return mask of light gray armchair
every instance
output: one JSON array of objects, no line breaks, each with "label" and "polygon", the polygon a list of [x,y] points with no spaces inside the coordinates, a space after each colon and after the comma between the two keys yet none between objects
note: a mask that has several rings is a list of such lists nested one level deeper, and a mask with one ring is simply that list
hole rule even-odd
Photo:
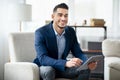
[{"label": "light gray armchair", "polygon": [[[34,47],[34,33],[25,33],[22,32],[18,33],[11,33],[9,37],[9,42],[10,58],[10,62],[9,62],[5,64],[4,73],[4,80],[37,80],[41,79],[38,77],[40,77],[39,68],[36,64],[32,63],[32,62],[36,55]],[[70,80],[68,79],[55,79],[58,80]]]},{"label": "light gray armchair", "polygon": [[105,57],[104,60],[105,58],[104,62],[105,60],[104,71],[104,80],[120,80],[120,40],[107,39],[103,41],[102,46],[102,50]]}]

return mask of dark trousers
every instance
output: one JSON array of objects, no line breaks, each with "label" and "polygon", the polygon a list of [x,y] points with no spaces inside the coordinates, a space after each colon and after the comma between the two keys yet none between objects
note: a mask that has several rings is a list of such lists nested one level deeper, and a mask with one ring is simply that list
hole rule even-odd
[{"label": "dark trousers", "polygon": [[55,78],[66,78],[74,80],[89,80],[90,72],[90,70],[89,69],[83,70],[77,70],[77,67],[70,68],[66,68],[66,70],[64,71],[60,71],[56,70],[50,66],[41,66],[40,69],[40,75],[43,80],[55,80]]}]

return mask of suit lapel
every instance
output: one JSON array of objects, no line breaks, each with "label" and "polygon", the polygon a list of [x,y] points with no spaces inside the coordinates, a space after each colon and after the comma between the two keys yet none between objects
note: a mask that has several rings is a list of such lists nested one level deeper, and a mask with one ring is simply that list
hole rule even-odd
[{"label": "suit lapel", "polygon": [[[58,54],[58,50],[56,37],[55,32],[54,32],[52,24],[50,24],[49,28],[50,28],[48,32],[49,33],[49,37],[51,38],[49,38],[51,46],[52,46],[51,49],[56,52],[53,53],[57,53],[53,55],[59,56],[58,55],[57,52]],[[53,46],[53,44],[54,44],[54,45]]]},{"label": "suit lapel", "polygon": [[65,34],[65,41],[66,39],[65,49],[62,57],[65,58],[66,58],[68,51],[69,51],[70,39],[68,31],[66,31]]}]

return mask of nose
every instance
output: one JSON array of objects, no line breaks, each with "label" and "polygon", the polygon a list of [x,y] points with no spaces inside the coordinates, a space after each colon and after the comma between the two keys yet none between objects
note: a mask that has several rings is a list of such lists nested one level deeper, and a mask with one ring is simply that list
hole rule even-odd
[{"label": "nose", "polygon": [[68,19],[64,16],[62,16],[61,18],[62,20],[66,20]]}]

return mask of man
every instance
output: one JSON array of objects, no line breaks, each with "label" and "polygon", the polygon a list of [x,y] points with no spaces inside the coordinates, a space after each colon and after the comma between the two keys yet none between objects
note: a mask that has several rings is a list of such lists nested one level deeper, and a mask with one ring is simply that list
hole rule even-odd
[{"label": "man", "polygon": [[[56,77],[59,77],[72,79],[77,77],[77,80],[87,80],[89,79],[90,71],[95,69],[96,67],[96,62],[92,62],[88,64],[88,69],[84,70],[77,70],[77,68],[83,64],[87,59],[83,52],[82,52],[78,43],[74,29],[68,26],[67,27],[68,17],[68,7],[65,3],[61,3],[54,7],[52,17],[53,21],[49,24],[44,26],[36,30],[35,35],[35,47],[37,54],[37,56],[35,60],[34,61],[39,67],[40,65],[40,75],[43,80],[55,80]],[[70,52],[70,51],[71,51],[74,56],[75,57],[70,60],[65,59]]]}]

